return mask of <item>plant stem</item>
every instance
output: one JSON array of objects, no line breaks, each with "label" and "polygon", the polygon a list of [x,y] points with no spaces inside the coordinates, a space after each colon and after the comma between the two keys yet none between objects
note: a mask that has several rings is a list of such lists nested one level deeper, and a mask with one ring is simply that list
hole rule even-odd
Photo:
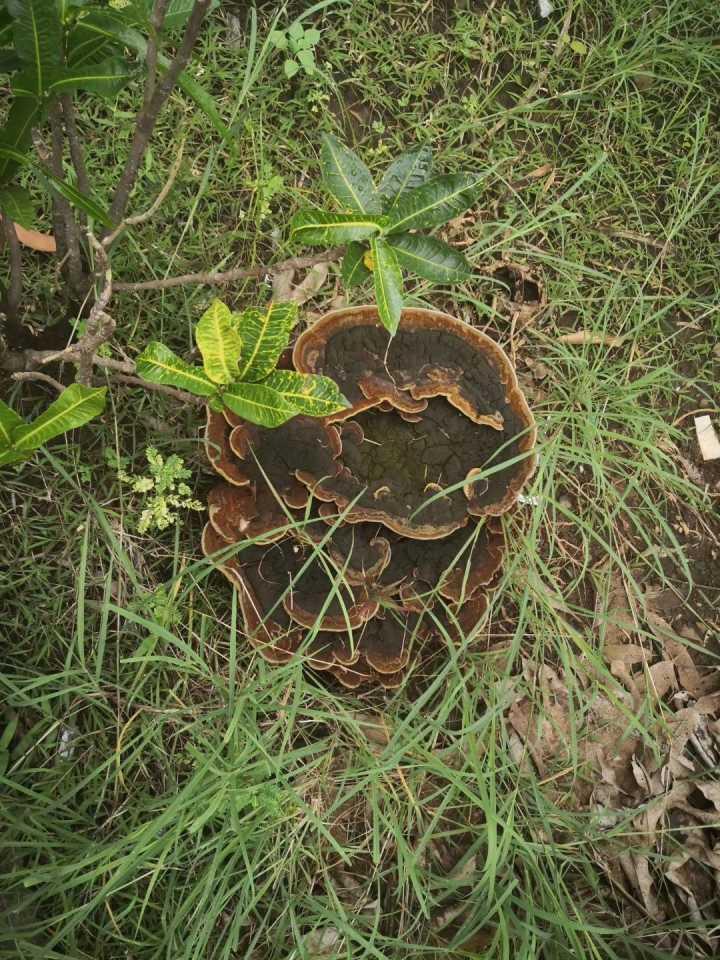
[{"label": "plant stem", "polygon": [[[111,221],[117,224],[123,219],[129,202],[130,195],[137,178],[141,163],[158,119],[160,112],[171,94],[181,73],[188,64],[205,16],[211,4],[211,0],[196,0],[186,26],[181,45],[159,83],[155,83],[155,71],[153,66],[152,79],[148,78],[152,90],[151,95],[145,97],[145,102],[137,118],[135,132],[128,157],[110,207],[109,213]],[[158,0],[155,9],[156,13],[162,0]],[[156,41],[152,37],[147,50]]]}]

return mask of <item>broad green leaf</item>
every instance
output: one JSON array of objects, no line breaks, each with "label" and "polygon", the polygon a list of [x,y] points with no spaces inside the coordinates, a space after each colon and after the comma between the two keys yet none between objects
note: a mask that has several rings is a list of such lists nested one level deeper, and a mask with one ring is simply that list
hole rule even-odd
[{"label": "broad green leaf", "polygon": [[[344,210],[362,214],[369,213],[381,213],[381,205],[370,172],[360,157],[329,133],[322,136],[321,167],[324,185],[328,191],[338,202]],[[298,53],[298,59],[302,61]]]},{"label": "broad green leaf", "polygon": [[358,214],[336,214],[314,209],[306,209],[298,212],[291,221],[291,237],[310,245],[324,245],[368,239],[381,231],[385,225],[387,218],[376,216],[362,216]]},{"label": "broad green leaf", "polygon": [[75,383],[64,390],[42,415],[30,424],[24,424],[13,431],[12,440],[14,448],[19,451],[27,451],[36,449],[50,440],[84,424],[104,411],[107,387],[94,388]]},{"label": "broad green leaf", "polygon": [[403,233],[413,229],[429,228],[445,223],[470,207],[478,197],[484,177],[474,174],[454,174],[436,177],[420,187],[405,191],[389,213],[388,233]]},{"label": "broad green leaf", "polygon": [[296,60],[289,58],[284,61],[283,68],[286,78],[291,79],[299,72],[300,66]]},{"label": "broad green leaf", "polygon": [[137,372],[142,378],[154,383],[174,386],[200,396],[211,396],[217,389],[215,385],[207,376],[202,368],[193,366],[184,361],[163,344],[159,342],[150,342],[136,361]]},{"label": "broad green leaf", "polygon": [[269,41],[275,49],[282,51],[286,50],[288,46],[288,40],[285,31],[279,30],[274,30],[269,33]]},{"label": "broad green leaf", "polygon": [[0,75],[4,75],[11,74],[22,67],[23,63],[17,56],[13,50],[2,49],[0,52]]},{"label": "broad green leaf", "polygon": [[348,288],[359,284],[366,280],[369,276],[370,272],[364,262],[364,257],[367,249],[362,243],[354,242],[349,244],[341,266],[341,274],[343,282]]},{"label": "broad green leaf", "polygon": [[[91,10],[82,20],[82,30],[86,38],[94,32],[98,38],[109,39],[133,50],[143,58],[146,56],[147,40],[139,31],[128,25],[118,13],[102,10]],[[222,120],[211,95],[184,71],[178,79],[178,84],[196,103],[205,114],[214,128],[233,152],[237,152],[237,138]],[[160,70],[167,70],[170,60],[163,54],[159,54],[157,63]]]},{"label": "broad green leaf", "polygon": [[8,450],[0,453],[0,467],[9,465],[27,460],[31,457],[32,453],[30,452],[19,452],[12,450]]},{"label": "broad green leaf", "polygon": [[35,211],[31,196],[28,191],[19,186],[9,186],[0,189],[0,209],[6,214],[9,219],[23,227],[31,229],[33,225]]},{"label": "broad green leaf", "polygon": [[299,373],[294,371],[276,370],[263,381],[263,385],[276,391],[301,414],[316,417],[323,417],[347,408],[349,404],[333,380],[325,376]]},{"label": "broad green leaf", "polygon": [[197,324],[195,335],[196,341],[202,355],[205,373],[215,384],[230,384],[239,377],[238,363],[241,352],[242,340],[233,323],[233,316],[229,308],[216,298]]},{"label": "broad green leaf", "polygon": [[425,183],[430,177],[433,161],[432,148],[426,145],[409,150],[402,154],[390,163],[383,176],[378,189],[380,196],[387,201],[387,210],[392,209],[402,194],[409,189],[413,189]]},{"label": "broad green leaf", "polygon": [[[176,30],[184,26],[189,17],[194,5],[195,0],[170,0],[163,26],[163,31]],[[208,11],[211,12],[219,6],[221,0],[213,0]]]},{"label": "broad green leaf", "polygon": [[440,283],[451,283],[465,279],[472,275],[472,267],[461,253],[446,243],[433,237],[420,234],[400,234],[389,236],[388,241],[392,246],[401,267],[432,281]]},{"label": "broad green leaf", "polygon": [[7,183],[14,175],[19,166],[26,162],[24,155],[31,143],[32,137],[32,128],[40,122],[42,115],[42,107],[35,101],[18,97],[12,104],[9,110],[5,126],[0,132],[0,147],[5,151],[13,151],[14,155],[3,152],[0,156],[0,183]]},{"label": "broad green leaf", "polygon": [[228,408],[239,416],[249,421],[265,427],[278,427],[297,414],[296,408],[290,404],[276,391],[260,383],[237,383],[223,391],[222,396],[223,401]]},{"label": "broad green leaf", "polygon": [[74,90],[81,90],[95,93],[104,97],[114,97],[129,81],[135,72],[130,64],[121,57],[111,57],[96,63],[80,66],[76,65],[58,72],[50,78],[47,89],[48,96],[59,95]]},{"label": "broad green leaf", "polygon": [[372,258],[374,262],[373,273],[375,293],[380,320],[392,336],[396,332],[400,321],[403,302],[402,273],[393,249],[383,238],[374,238],[370,241]]},{"label": "broad green leaf", "polygon": [[15,429],[24,425],[24,421],[11,407],[0,399],[0,450],[10,446],[11,444],[11,435]]},{"label": "broad green leaf", "polygon": [[243,349],[240,360],[238,379],[244,381],[263,381],[275,367],[282,352],[288,344],[291,331],[297,322],[298,314],[298,307],[296,303],[287,303],[271,304],[266,312],[250,309],[239,316],[238,325],[243,344]]},{"label": "broad green leaf", "polygon": [[307,75],[314,75],[316,67],[314,53],[312,49],[299,49],[296,54],[297,59]]},{"label": "broad green leaf", "polygon": [[32,84],[35,96],[41,97],[47,86],[46,81],[47,75],[62,64],[63,50],[63,29],[56,5],[50,0],[9,0],[8,9],[15,18],[14,33],[16,54],[28,65],[28,70],[32,76]]}]

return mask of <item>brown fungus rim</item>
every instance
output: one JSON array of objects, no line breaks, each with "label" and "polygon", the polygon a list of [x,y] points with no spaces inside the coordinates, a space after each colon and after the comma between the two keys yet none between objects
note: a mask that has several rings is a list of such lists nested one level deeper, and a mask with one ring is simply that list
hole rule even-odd
[{"label": "brown fungus rim", "polygon": [[[533,414],[519,385],[514,367],[504,350],[490,337],[466,323],[446,313],[422,308],[404,308],[401,315],[400,327],[408,330],[431,329],[451,332],[482,353],[491,358],[506,392],[507,402],[525,426],[525,430],[517,436],[520,452],[529,454],[520,464],[518,474],[509,482],[506,494],[499,502],[482,507],[474,516],[500,516],[514,505],[523,487],[534,473],[538,457],[532,452],[537,440],[537,426]],[[382,328],[377,307],[373,305],[339,308],[326,314],[299,335],[293,350],[293,363],[298,372],[317,373],[312,354],[325,347],[331,334],[343,329],[367,325]],[[493,416],[477,415],[452,383],[438,384],[405,392],[418,401],[435,396],[442,396],[474,422],[499,429],[503,427]],[[385,402],[393,402],[391,396],[382,395],[380,390],[375,398],[358,403],[328,418],[328,422],[350,419],[359,413]],[[404,529],[397,532],[410,536],[414,535]]]}]

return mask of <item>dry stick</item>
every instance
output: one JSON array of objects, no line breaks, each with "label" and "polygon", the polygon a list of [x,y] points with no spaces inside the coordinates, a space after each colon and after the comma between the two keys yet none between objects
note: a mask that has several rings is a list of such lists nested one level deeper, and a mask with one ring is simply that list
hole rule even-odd
[{"label": "dry stick", "polygon": [[169,194],[177,177],[183,159],[184,143],[179,149],[168,176],[166,182],[149,208],[142,213],[126,218],[109,234],[103,238],[102,245],[107,250],[124,230],[131,226],[137,226],[144,223],[152,218]]},{"label": "dry stick", "polygon": [[23,371],[12,374],[13,379],[20,382],[27,381],[37,381],[45,383],[49,385],[58,392],[64,392],[65,386],[57,380],[49,375],[38,371]]},{"label": "dry stick", "polygon": [[223,272],[202,272],[155,280],[136,282],[117,282],[114,290],[123,291],[161,290],[189,284],[223,285],[244,279],[258,278],[279,273],[286,270],[310,268],[320,263],[335,261],[341,257],[345,250],[345,246],[337,246],[317,255],[291,258],[273,265],[261,265],[254,267],[239,267]]},{"label": "dry stick", "polygon": [[15,229],[15,225],[5,212],[2,216],[2,225],[9,252],[10,280],[6,298],[6,309],[8,321],[13,327],[17,327],[19,323],[19,310],[22,293],[22,253]]},{"label": "dry stick", "polygon": [[129,200],[130,194],[137,178],[142,160],[147,148],[161,110],[172,92],[181,73],[188,64],[205,16],[213,0],[196,0],[184,33],[180,48],[159,83],[155,83],[154,70],[151,82],[152,93],[138,115],[135,131],[128,158],[110,206],[109,215],[112,222],[117,223],[123,219]]},{"label": "dry stick", "polygon": [[[64,226],[64,237],[68,258],[68,269],[71,288],[74,293],[79,293],[83,284],[83,277],[79,227],[69,203],[63,196],[54,191],[54,201],[57,206],[58,216]],[[49,107],[48,116],[50,123],[52,144],[51,165],[53,174],[61,180],[63,176],[64,135],[61,115],[58,101],[54,100]],[[58,246],[58,255],[62,258]]]}]

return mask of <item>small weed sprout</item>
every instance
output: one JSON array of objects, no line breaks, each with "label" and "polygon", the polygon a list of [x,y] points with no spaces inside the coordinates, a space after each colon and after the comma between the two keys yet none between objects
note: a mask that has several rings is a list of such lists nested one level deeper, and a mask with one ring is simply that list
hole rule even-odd
[{"label": "small weed sprout", "polygon": [[312,76],[316,73],[315,48],[321,37],[320,31],[314,28],[305,29],[300,22],[294,21],[287,30],[276,30],[271,32],[269,38],[272,45],[278,50],[288,53],[283,66],[286,77],[290,80],[302,69],[306,75]]},{"label": "small weed sprout", "polygon": [[142,534],[154,529],[161,531],[178,522],[180,510],[188,510],[201,511],[205,509],[203,504],[191,496],[192,491],[186,482],[192,475],[190,470],[185,467],[183,459],[175,454],[165,458],[153,447],[148,447],[146,453],[149,469],[149,475],[140,476],[128,474],[124,469],[119,470],[118,475],[121,481],[130,484],[133,493],[149,495],[137,525],[138,532]]}]

